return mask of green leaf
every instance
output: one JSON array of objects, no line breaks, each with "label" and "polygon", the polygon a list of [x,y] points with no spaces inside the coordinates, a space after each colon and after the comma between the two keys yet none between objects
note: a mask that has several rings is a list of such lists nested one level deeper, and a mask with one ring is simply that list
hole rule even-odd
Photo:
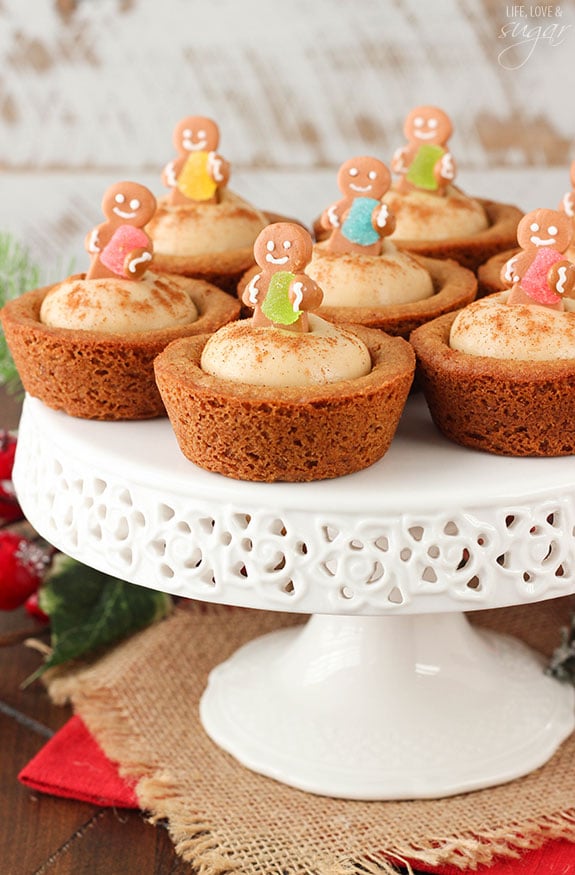
[{"label": "green leaf", "polygon": [[[31,260],[28,250],[23,246],[8,233],[0,232],[0,307],[10,300],[14,299],[26,291],[38,286],[40,273],[39,268]],[[4,384],[12,391],[17,391],[20,387],[19,378],[6,343],[4,335],[0,332],[0,384]]]},{"label": "green leaf", "polygon": [[101,650],[114,644],[168,614],[173,604],[169,595],[148,588],[131,584],[84,565],[63,554],[58,554],[39,593],[39,603],[42,609],[50,617],[52,651],[45,662],[28,681],[35,679],[48,669]]}]

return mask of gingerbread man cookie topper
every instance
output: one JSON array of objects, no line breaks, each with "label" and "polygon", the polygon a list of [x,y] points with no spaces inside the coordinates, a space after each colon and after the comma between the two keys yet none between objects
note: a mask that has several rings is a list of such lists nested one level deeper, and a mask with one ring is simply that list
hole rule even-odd
[{"label": "gingerbread man cookie topper", "polygon": [[219,130],[217,125],[212,119],[202,116],[188,116],[180,121],[174,129],[173,142],[179,156],[165,166],[162,176],[163,183],[171,189],[170,200],[173,205],[188,205],[193,202],[214,203],[218,201],[220,192],[226,185],[229,179],[230,171],[229,163],[216,151],[219,144]]},{"label": "gingerbread man cookie topper", "polygon": [[281,222],[269,225],[260,232],[254,244],[254,257],[260,269],[247,286],[242,297],[243,302],[254,309],[252,324],[256,327],[273,326],[297,332],[309,331],[308,311],[316,309],[321,305],[323,294],[316,282],[305,274],[305,269],[312,256],[313,242],[311,236],[302,226],[293,223]]},{"label": "gingerbread man cookie topper", "polygon": [[91,231],[86,237],[85,247],[91,257],[91,264],[86,276],[90,279],[109,277],[137,280],[142,277],[153,257],[153,246],[151,238],[143,229],[154,215],[156,208],[156,200],[152,192],[144,186],[137,183],[124,181],[110,186],[104,194],[101,207],[106,220]]},{"label": "gingerbread man cookie topper", "polygon": [[391,176],[386,164],[368,155],[348,159],[338,170],[337,183],[343,197],[325,210],[320,219],[321,226],[332,231],[327,244],[328,250],[335,253],[360,253],[366,255],[379,255],[382,250],[382,239],[392,233],[395,227],[395,217],[387,205],[381,202],[391,183]]},{"label": "gingerbread man cookie topper", "polygon": [[560,310],[564,309],[563,298],[573,296],[575,285],[575,266],[565,258],[563,254],[570,244],[572,237],[572,224],[570,219],[564,212],[540,208],[525,215],[519,223],[517,230],[517,238],[521,251],[509,259],[502,268],[501,279],[506,286],[511,288],[507,303],[511,305],[523,304],[544,306]]},{"label": "gingerbread man cookie topper", "polygon": [[449,116],[440,108],[428,105],[415,107],[407,116],[404,125],[404,132],[407,143],[396,151],[391,163],[392,171],[400,175],[398,189],[403,192],[418,189],[444,196],[447,186],[454,181],[456,173],[455,163],[447,145],[452,132],[452,126]]}]

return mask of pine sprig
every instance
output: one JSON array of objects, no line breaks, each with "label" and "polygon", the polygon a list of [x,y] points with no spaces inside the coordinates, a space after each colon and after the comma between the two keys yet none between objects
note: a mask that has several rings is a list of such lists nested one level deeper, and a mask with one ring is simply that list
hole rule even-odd
[{"label": "pine sprig", "polygon": [[[40,282],[40,269],[33,261],[28,250],[8,232],[0,232],[0,307],[25,292],[38,286]],[[15,393],[21,392],[21,384],[3,333],[0,333],[0,384],[5,385],[8,390]]]},{"label": "pine sprig", "polygon": [[[42,271],[32,258],[29,250],[10,233],[0,231],[0,308],[9,301],[32,289],[55,282],[61,277],[73,273],[73,258],[63,269],[62,264],[56,264],[48,271]],[[4,385],[10,392],[19,394],[23,392],[18,373],[15,367],[3,333],[0,332],[0,385]]]}]

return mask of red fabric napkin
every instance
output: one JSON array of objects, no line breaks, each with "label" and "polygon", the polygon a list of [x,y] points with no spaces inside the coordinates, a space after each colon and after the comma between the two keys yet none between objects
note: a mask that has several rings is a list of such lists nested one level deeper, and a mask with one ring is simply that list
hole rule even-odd
[{"label": "red fabric napkin", "polygon": [[[74,716],[49,741],[19,774],[19,780],[28,787],[46,793],[87,802],[98,805],[131,808],[139,807],[133,788],[121,778],[115,765],[107,758],[79,716]],[[527,852],[518,860],[501,861],[489,867],[481,866],[475,871],[475,875],[568,875],[575,872],[575,844],[563,841],[547,843],[542,849]],[[414,869],[439,875],[462,875],[462,870],[450,865],[432,868],[413,861]]]},{"label": "red fabric napkin", "polygon": [[74,715],[47,743],[19,774],[18,779],[28,787],[46,793],[87,802],[101,806],[110,806],[128,808],[140,808],[133,788],[121,778],[116,767],[105,755],[80,718]]}]

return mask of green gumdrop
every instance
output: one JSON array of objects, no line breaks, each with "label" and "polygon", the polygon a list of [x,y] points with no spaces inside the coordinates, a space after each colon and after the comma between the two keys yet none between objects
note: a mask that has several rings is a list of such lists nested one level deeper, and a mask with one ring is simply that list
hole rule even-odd
[{"label": "green gumdrop", "polygon": [[414,158],[406,175],[406,179],[415,186],[419,188],[433,191],[438,189],[438,183],[434,174],[434,168],[437,161],[441,158],[445,151],[442,147],[437,145],[428,144],[420,146]]},{"label": "green gumdrop", "polygon": [[266,296],[261,308],[264,315],[274,323],[281,325],[287,325],[295,323],[301,314],[301,311],[294,312],[292,304],[289,299],[289,286],[294,278],[294,274],[288,271],[278,271],[271,278]]}]

